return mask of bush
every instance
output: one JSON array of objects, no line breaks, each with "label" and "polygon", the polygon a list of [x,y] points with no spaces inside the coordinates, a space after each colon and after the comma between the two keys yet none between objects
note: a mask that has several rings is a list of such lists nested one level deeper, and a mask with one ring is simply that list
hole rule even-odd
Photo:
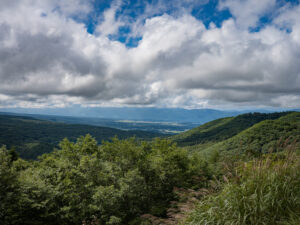
[{"label": "bush", "polygon": [[91,136],[79,137],[76,143],[71,142],[66,139],[60,143],[60,149],[40,157],[38,161],[28,162],[20,159],[15,162],[6,149],[0,149],[0,210],[0,219],[5,220],[6,224],[29,224],[127,224],[138,224],[141,215],[148,213],[160,216],[165,216],[169,202],[175,198],[173,191],[174,187],[193,187],[192,177],[200,173],[201,167],[196,156],[190,157],[185,150],[181,149],[167,140],[156,139],[152,142],[144,142],[140,143],[134,139],[120,140],[116,138],[99,146]]},{"label": "bush", "polygon": [[190,215],[185,224],[197,225],[198,224],[236,224],[240,225],[244,224],[259,225],[267,224],[271,225],[280,224],[298,224],[300,212],[300,161],[299,156],[295,153],[285,153],[284,157],[275,155],[270,155],[265,158],[246,163],[239,167],[238,171],[235,177],[225,184],[223,189],[219,194],[208,197],[199,203],[195,211]]}]

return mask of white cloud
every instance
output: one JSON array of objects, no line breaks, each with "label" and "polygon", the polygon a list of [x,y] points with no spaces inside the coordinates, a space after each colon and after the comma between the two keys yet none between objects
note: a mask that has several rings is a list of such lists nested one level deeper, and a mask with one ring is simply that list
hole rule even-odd
[{"label": "white cloud", "polygon": [[118,33],[119,26],[120,27],[125,25],[124,21],[119,20],[121,19],[116,19],[116,12],[121,9],[120,8],[122,4],[122,1],[118,0],[117,0],[113,2],[110,8],[103,12],[103,20],[101,24],[96,27],[96,33],[101,34],[106,36],[108,35],[112,35]]},{"label": "white cloud", "polygon": [[276,0],[221,0],[219,6],[220,9],[223,9],[228,8],[233,16],[236,18],[237,25],[244,28],[252,27],[256,26],[259,19],[262,16],[267,12],[271,12],[274,8],[276,4]]},{"label": "white cloud", "polygon": [[[221,8],[228,7],[237,19],[225,20],[220,28],[213,26],[207,29],[201,22],[186,12],[176,17],[166,14],[149,18],[143,23],[139,23],[135,30],[142,38],[136,48],[128,48],[122,43],[110,40],[106,35],[115,34],[122,22],[114,17],[121,3],[115,2],[110,9],[104,12],[104,20],[97,29],[99,33],[95,36],[87,33],[85,26],[71,19],[73,13],[85,15],[90,10],[90,5],[78,0],[64,2],[56,1],[35,1],[25,0],[19,1],[0,2],[0,106],[43,107],[62,107],[72,104],[97,105],[132,104],[177,107],[227,107],[252,106],[300,107],[300,23],[299,12],[300,6],[284,8],[274,22],[266,26],[260,32],[250,33],[246,28],[256,24],[260,16],[274,5],[273,1],[222,1]],[[286,32],[282,27],[290,27],[291,32]],[[52,10],[57,7],[61,10]]]}]

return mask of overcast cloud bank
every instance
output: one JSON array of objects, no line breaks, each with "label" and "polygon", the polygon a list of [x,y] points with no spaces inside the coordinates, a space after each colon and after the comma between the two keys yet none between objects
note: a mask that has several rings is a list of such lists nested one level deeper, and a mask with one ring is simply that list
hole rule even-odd
[{"label": "overcast cloud bank", "polygon": [[[57,0],[12,0],[0,2],[0,107],[64,107],[74,104],[81,104],[85,106],[115,106],[130,105],[197,108],[208,107],[215,108],[260,107],[271,107],[300,108],[300,5],[285,3],[279,7],[275,0],[248,0],[244,1],[232,0],[219,1],[218,10],[228,9],[233,17],[224,20],[219,28],[212,22],[208,27],[193,16],[188,8],[167,14],[167,4],[159,0],[156,6],[148,5],[142,14],[138,15],[134,21],[129,20],[127,16],[117,15],[124,3],[120,1],[113,1],[101,16],[93,34],[88,33],[86,25],[82,23],[93,9],[91,2],[78,0],[61,1]],[[113,38],[119,31],[122,26],[130,26],[129,37],[140,37],[136,46],[130,46]],[[273,20],[255,30],[261,19],[267,13]]]}]

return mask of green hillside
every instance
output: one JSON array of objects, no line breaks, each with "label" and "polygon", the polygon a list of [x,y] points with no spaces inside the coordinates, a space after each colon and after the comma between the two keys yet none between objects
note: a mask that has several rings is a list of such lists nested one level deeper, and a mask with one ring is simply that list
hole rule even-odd
[{"label": "green hillside", "polygon": [[[8,224],[79,224],[136,225],[167,224],[198,225],[211,224],[268,225],[299,224],[300,204],[300,182],[299,178],[300,168],[300,112],[266,114],[245,114],[240,116],[216,120],[174,137],[150,139],[156,134],[145,132],[135,132],[137,139],[132,138],[124,140],[116,139],[98,145],[96,140],[90,135],[78,137],[83,133],[89,133],[97,138],[108,139],[116,134],[123,139],[134,134],[129,132],[114,129],[89,126],[47,122],[26,117],[1,117],[1,141],[18,143],[22,153],[22,145],[39,153],[48,151],[42,144],[56,145],[58,149],[42,155],[39,160],[29,161],[17,157],[14,151],[3,146],[0,150],[0,225],[3,220]],[[65,139],[57,145],[56,140],[65,136],[72,140]],[[181,147],[174,144],[175,140],[181,140]],[[193,144],[192,140],[198,140],[200,144]],[[150,140],[145,142],[139,138]]]},{"label": "green hillside", "polygon": [[293,112],[274,120],[264,120],[228,139],[208,146],[198,145],[192,147],[186,147],[186,149],[192,149],[205,159],[208,164],[208,173],[216,178],[209,189],[211,193],[207,195],[195,204],[195,209],[190,211],[186,219],[181,222],[182,225],[227,224],[239,224],[243,225],[252,224],[258,225],[267,224],[296,224],[300,224],[300,200],[299,196],[300,192],[299,168],[300,164],[300,112]]},{"label": "green hillside", "polygon": [[283,112],[279,113],[272,113],[268,114],[264,113],[249,113],[240,115],[235,117],[231,117],[219,119],[209,122],[203,125],[180,134],[172,137],[171,139],[175,142],[180,146],[190,146],[199,144],[204,145],[207,143],[213,143],[225,140],[231,137],[261,121],[266,120],[273,120],[278,118],[284,115],[288,114],[288,112]]},{"label": "green hillside", "polygon": [[80,136],[90,134],[100,143],[104,140],[108,140],[115,136],[116,136],[122,139],[134,136],[138,139],[151,139],[154,137],[160,136],[162,134],[143,131],[127,131],[111,128],[86,125],[73,125],[62,123],[45,121],[24,116],[18,116],[0,115],[0,146],[5,145],[9,148],[14,146],[23,158],[29,159],[33,159],[42,154],[52,151],[54,147],[56,147],[59,142],[66,137],[71,141],[75,141]]},{"label": "green hillside", "polygon": [[235,154],[249,152],[247,153],[257,154],[274,152],[278,152],[291,145],[295,146],[300,143],[300,112],[293,112],[279,118],[275,120],[265,120],[256,124],[253,126],[241,132],[235,136],[227,140],[217,143],[206,148],[200,150],[207,152],[211,152],[216,150],[224,152],[224,154],[228,154],[228,152],[232,152]]}]

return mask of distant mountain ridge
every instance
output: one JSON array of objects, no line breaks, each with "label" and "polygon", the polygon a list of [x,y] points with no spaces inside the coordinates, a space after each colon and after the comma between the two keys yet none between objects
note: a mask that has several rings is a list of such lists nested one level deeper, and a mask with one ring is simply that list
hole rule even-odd
[{"label": "distant mountain ridge", "polygon": [[137,107],[92,107],[88,108],[80,107],[70,107],[68,108],[27,108],[11,108],[7,109],[3,108],[0,111],[4,112],[21,113],[35,114],[52,115],[67,116],[80,117],[86,117],[103,118],[121,120],[149,121],[176,122],[189,122],[194,123],[201,124],[220,118],[234,116],[245,113],[250,112],[258,111],[259,112],[269,112],[266,110],[252,110],[230,111],[226,111],[211,109],[194,109],[172,108],[163,108],[143,107],[145,108]]},{"label": "distant mountain ridge", "polygon": [[[151,140],[152,138],[162,136],[162,134],[158,133],[136,130],[123,130],[106,127],[77,124],[70,124],[59,122],[48,121],[26,116],[4,115],[0,115],[0,145],[7,145],[8,148],[15,146],[23,158],[35,158],[39,155],[51,151],[62,139],[66,137],[73,141],[80,136],[89,133],[99,141],[108,140],[113,137],[117,136],[122,139],[134,136],[139,139],[146,139]],[[240,115],[233,117],[227,117],[211,121],[200,126],[169,138],[175,142],[180,146],[195,150],[203,150],[217,143],[221,143],[243,133],[254,125],[259,124],[265,121],[276,120],[281,117],[293,118],[287,116],[293,112],[275,113],[249,113]],[[285,130],[285,124],[277,122],[281,127],[277,129]],[[287,129],[294,129],[290,122]],[[291,121],[298,121],[294,117]],[[295,113],[296,116],[300,113]]]},{"label": "distant mountain ridge", "polygon": [[8,148],[15,147],[20,154],[22,158],[33,159],[44,153],[51,152],[63,138],[67,138],[72,141],[75,141],[79,136],[83,136],[87,134],[91,134],[100,143],[105,140],[109,140],[116,136],[121,139],[129,138],[134,136],[138,139],[151,139],[155,137],[162,136],[162,134],[158,133],[135,130],[128,131],[112,128],[78,124],[67,124],[59,122],[55,122],[47,121],[25,116],[0,115],[0,147],[5,144]]}]

